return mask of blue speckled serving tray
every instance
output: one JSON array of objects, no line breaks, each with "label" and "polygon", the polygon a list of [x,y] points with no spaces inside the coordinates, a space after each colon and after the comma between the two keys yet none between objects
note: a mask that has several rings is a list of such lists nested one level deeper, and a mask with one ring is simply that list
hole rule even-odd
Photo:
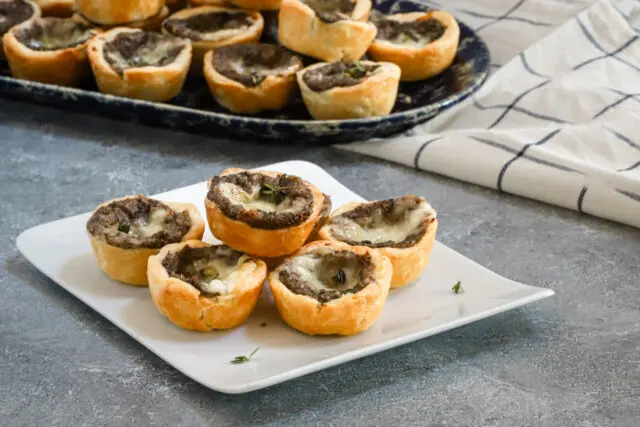
[{"label": "blue speckled serving tray", "polygon": [[[419,82],[401,83],[396,104],[390,115],[365,119],[334,121],[316,121],[310,117],[299,95],[282,111],[251,116],[228,113],[215,102],[203,78],[189,77],[180,95],[168,103],[157,103],[112,96],[98,92],[94,82],[89,80],[79,89],[62,87],[11,78],[6,64],[0,63],[0,94],[37,103],[152,125],[169,127],[219,136],[223,134],[231,137],[304,144],[315,143],[329,144],[349,142],[388,135],[399,132],[432,118],[441,111],[461,101],[479,88],[488,76],[490,68],[490,57],[487,45],[467,26],[459,21],[461,32],[459,50],[451,67],[439,76]],[[427,6],[412,1],[374,0],[374,8],[385,14],[428,10]],[[277,32],[276,13],[269,12],[265,14],[265,30],[262,42],[276,42]]]}]

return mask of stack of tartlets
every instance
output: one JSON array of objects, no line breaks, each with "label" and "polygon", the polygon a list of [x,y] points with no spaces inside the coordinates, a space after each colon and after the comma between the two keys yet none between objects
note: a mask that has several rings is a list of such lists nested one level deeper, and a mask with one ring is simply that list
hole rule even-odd
[{"label": "stack of tartlets", "polygon": [[[19,78],[76,87],[88,76],[89,63],[100,91],[114,95],[167,103],[179,94],[188,76],[208,86],[213,97],[226,110],[240,115],[283,110],[299,93],[311,117],[320,120],[356,119],[390,114],[395,104],[400,82],[423,80],[441,73],[453,63],[459,41],[459,26],[451,15],[442,11],[404,13],[385,16],[372,9],[371,0],[162,0],[76,0],[72,9],[69,0],[0,0],[0,13],[9,17],[0,23],[0,33],[7,33],[4,43],[12,73]],[[266,43],[265,17],[276,17],[278,43]],[[39,18],[41,8],[46,19],[30,26],[24,23]],[[50,16],[65,17],[63,21],[52,21]],[[69,59],[73,65],[63,64]]]},{"label": "stack of tartlets", "polygon": [[222,242],[213,245],[202,241],[206,223],[193,204],[157,200],[141,196],[131,196],[112,200],[99,206],[90,217],[86,227],[97,263],[108,276],[123,283],[149,287],[151,299],[160,313],[182,328],[199,331],[208,331],[233,328],[244,323],[254,310],[267,277],[280,316],[288,326],[310,335],[352,335],[366,330],[375,323],[382,311],[391,288],[399,288],[415,281],[427,266],[437,231],[436,213],[423,198],[412,196],[366,203],[350,203],[332,211],[331,199],[314,185],[298,177],[264,170],[229,169],[210,180],[204,200],[207,224],[211,233]]}]

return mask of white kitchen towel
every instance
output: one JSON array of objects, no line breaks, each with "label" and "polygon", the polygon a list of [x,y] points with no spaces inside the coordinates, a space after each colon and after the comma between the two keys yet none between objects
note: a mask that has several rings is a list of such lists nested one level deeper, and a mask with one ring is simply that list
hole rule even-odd
[{"label": "white kitchen towel", "polygon": [[[475,95],[433,119],[398,136],[343,145],[339,147],[416,167],[425,170],[635,226],[640,228],[640,40],[640,0],[599,0],[554,30],[544,26],[536,27],[545,35],[498,69]],[[506,42],[527,43],[516,25],[513,35],[506,30],[496,36]],[[542,22],[545,10],[538,10],[534,22]],[[495,58],[497,41],[487,40]],[[516,20],[520,27],[527,28],[527,23]],[[558,4],[570,4],[568,0],[558,0]],[[527,0],[519,0],[520,8]]]}]

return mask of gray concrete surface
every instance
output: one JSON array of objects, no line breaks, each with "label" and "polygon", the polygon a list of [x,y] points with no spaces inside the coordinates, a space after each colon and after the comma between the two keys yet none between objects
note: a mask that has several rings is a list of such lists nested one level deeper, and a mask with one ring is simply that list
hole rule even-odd
[{"label": "gray concrete surface", "polygon": [[[0,425],[146,425],[187,426],[302,425],[599,426],[639,426],[640,420],[640,231],[594,218],[329,148],[272,146],[226,141],[117,122],[0,100],[0,272]],[[183,376],[34,269],[15,249],[15,236],[30,226],[90,210],[103,199],[134,192],[153,193],[204,180],[228,166],[250,167],[290,159],[313,160],[365,198],[381,198],[409,191],[426,196],[438,210],[441,223],[439,240],[493,270],[514,280],[555,289],[556,297],[439,335],[247,395],[230,396],[212,392]]]}]

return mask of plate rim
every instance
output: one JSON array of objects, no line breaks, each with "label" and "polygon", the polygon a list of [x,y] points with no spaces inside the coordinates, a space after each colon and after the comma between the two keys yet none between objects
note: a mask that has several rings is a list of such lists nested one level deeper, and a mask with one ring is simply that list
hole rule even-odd
[{"label": "plate rim", "polygon": [[[453,252],[465,258],[469,262],[480,268],[500,277],[504,280],[536,291],[520,299],[491,307],[491,308],[467,317],[439,325],[347,351],[292,369],[254,381],[246,382],[236,386],[216,385],[207,379],[197,378],[182,369],[181,365],[170,362],[155,345],[142,337],[133,329],[106,314],[91,303],[85,300],[71,287],[65,286],[45,272],[43,267],[31,257],[25,247],[29,234],[37,233],[38,229],[86,216],[92,212],[85,212],[36,225],[23,230],[15,239],[16,246],[23,257],[50,281],[60,287],[108,321],[167,364],[192,380],[212,390],[231,395],[242,394],[266,388],[345,363],[350,362],[449,331],[474,322],[530,304],[555,295],[554,289],[524,284],[494,272],[481,264],[436,240],[436,244],[441,246],[442,250]],[[363,200],[367,200],[354,192],[323,168],[315,163],[304,160],[290,160],[257,167],[252,169],[277,168],[292,164],[315,168],[340,184],[344,188]],[[199,182],[161,192],[150,196],[155,198],[159,195],[206,183],[206,181]]]}]

